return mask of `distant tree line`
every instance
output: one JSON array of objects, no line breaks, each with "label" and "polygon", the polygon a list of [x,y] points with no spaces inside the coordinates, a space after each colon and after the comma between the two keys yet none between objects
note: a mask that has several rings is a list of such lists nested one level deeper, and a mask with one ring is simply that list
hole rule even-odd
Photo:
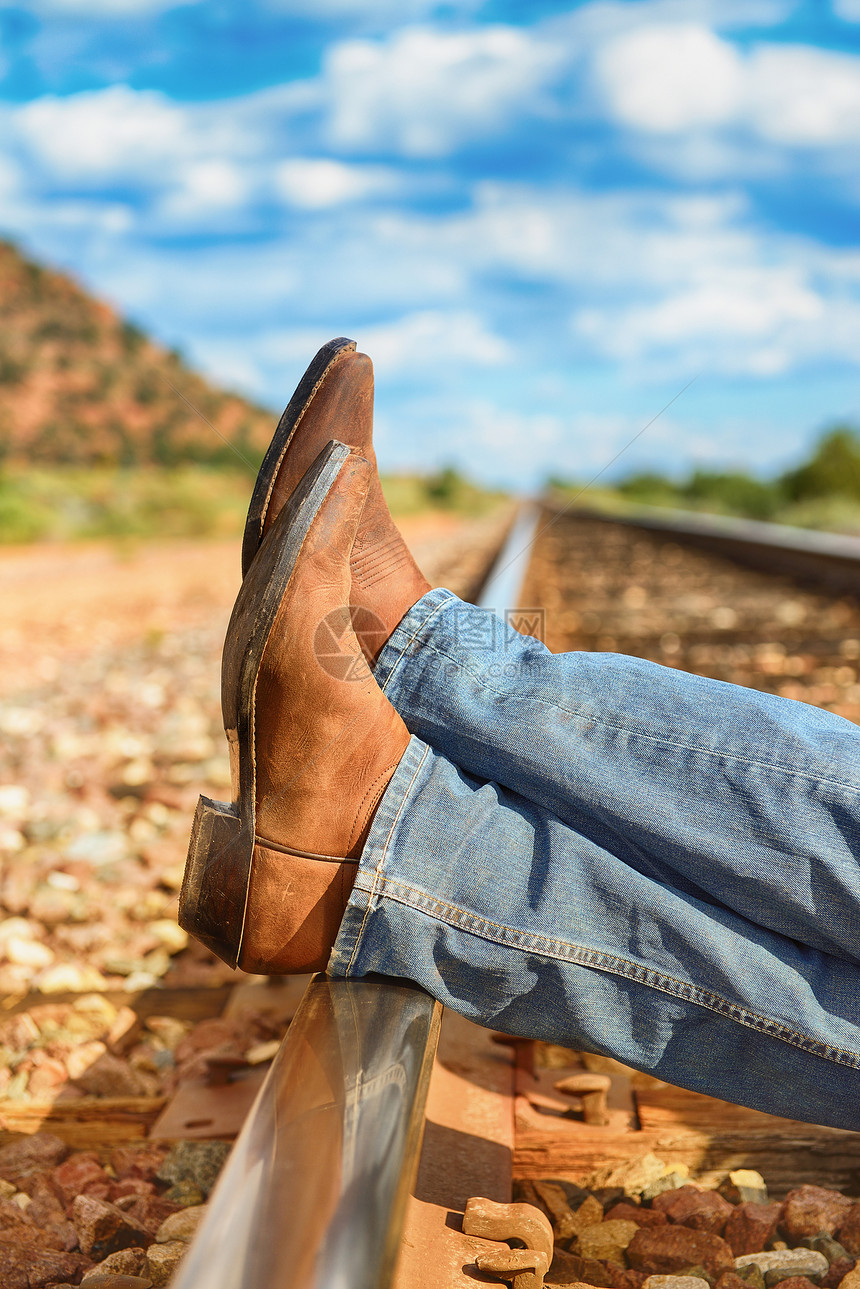
[{"label": "distant tree line", "polygon": [[629,476],[615,487],[628,500],[646,504],[716,510],[762,520],[771,520],[795,505],[829,499],[839,499],[860,504],[860,430],[848,424],[838,424],[825,431],[818,439],[809,458],[799,466],[768,479],[762,479],[742,470],[715,471],[697,468],[679,482],[654,471],[639,472]]}]

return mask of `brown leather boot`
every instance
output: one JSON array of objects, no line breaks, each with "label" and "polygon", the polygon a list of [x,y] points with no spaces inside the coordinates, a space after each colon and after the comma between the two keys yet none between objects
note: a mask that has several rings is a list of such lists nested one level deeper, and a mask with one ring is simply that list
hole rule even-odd
[{"label": "brown leather boot", "polygon": [[264,534],[272,524],[325,443],[334,436],[356,448],[372,466],[372,478],[351,558],[353,621],[364,653],[372,660],[408,609],[430,588],[422,575],[391,517],[381,489],[372,440],[373,416],[373,366],[368,355],[351,352],[339,355],[336,363],[330,366],[311,403],[299,417],[289,417],[289,407],[275,433],[258,476],[248,514],[243,545],[243,574],[247,574]]},{"label": "brown leather boot", "polygon": [[351,628],[349,560],[373,472],[367,462],[341,443],[331,443],[320,455],[270,529],[241,588],[229,626],[222,664],[222,710],[231,754],[233,805],[199,798],[179,906],[179,923],[231,965],[256,973],[304,972],[324,969],[341,920],[373,814],[410,739],[405,726],[374,681]]}]

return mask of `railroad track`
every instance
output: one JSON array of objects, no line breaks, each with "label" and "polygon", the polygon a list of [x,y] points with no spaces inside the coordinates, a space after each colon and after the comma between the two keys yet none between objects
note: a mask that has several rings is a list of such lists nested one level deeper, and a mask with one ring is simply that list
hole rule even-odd
[{"label": "railroad track", "polygon": [[[471,1195],[506,1203],[512,1196],[548,1207],[534,1185],[549,1177],[591,1177],[598,1191],[619,1178],[628,1162],[648,1154],[713,1181],[729,1168],[760,1167],[778,1195],[796,1179],[856,1188],[860,1179],[860,1136],[783,1121],[666,1087],[595,1057],[533,1044],[507,1044],[448,1012],[411,984],[375,979],[343,982],[314,977],[296,1010],[296,984],[240,987],[264,995],[294,1017],[207,1208],[207,1217],[172,1283],[174,1289],[265,1289],[293,1285],[318,1289],[465,1289],[482,1279],[474,1259],[500,1246],[459,1221]],[[488,608],[538,610],[550,648],[618,651],[811,702],[860,722],[860,542],[704,518],[649,513],[612,517],[545,506],[520,515],[501,551],[495,532],[474,556],[452,551],[450,567]],[[178,1095],[159,1122],[166,1137],[230,1136],[260,1079],[245,1068],[221,1086]],[[96,1126],[99,1108],[70,1105],[61,1129],[80,1149]],[[554,1284],[580,1280],[584,1269],[559,1255]],[[154,1112],[134,1130],[142,1136],[152,1127]]]},{"label": "railroad track", "polygon": [[[528,1179],[622,1167],[624,1160],[659,1150],[669,1159],[705,1174],[764,1160],[773,1185],[787,1189],[800,1167],[817,1180],[845,1183],[860,1164],[860,1137],[783,1122],[746,1110],[718,1126],[729,1107],[658,1085],[602,1062],[524,1044],[506,1050],[454,1017],[434,1079],[441,1082],[416,1188],[414,1184],[430,1073],[439,1030],[439,1005],[411,985],[380,980],[332,981],[317,976],[312,983],[219,1185],[208,1217],[175,1288],[298,1285],[353,1289],[450,1289],[475,1283],[475,1260],[487,1241],[451,1228],[449,1210],[463,1212],[470,1193],[508,1201],[512,1167],[528,1199]],[[860,543],[781,531],[769,546],[765,527],[648,514],[616,522],[588,513],[563,513],[548,507],[520,516],[486,583],[482,601],[490,607],[542,608],[551,647],[617,650],[820,703],[860,718],[860,610],[850,594],[860,588]],[[573,1119],[557,1086],[564,1061],[573,1062],[573,1086],[587,1093]],[[465,1080],[483,1087],[484,1103],[463,1116],[454,1105]],[[608,1095],[595,1123],[587,1103]],[[452,1138],[447,1160],[439,1141],[447,1126]]]}]

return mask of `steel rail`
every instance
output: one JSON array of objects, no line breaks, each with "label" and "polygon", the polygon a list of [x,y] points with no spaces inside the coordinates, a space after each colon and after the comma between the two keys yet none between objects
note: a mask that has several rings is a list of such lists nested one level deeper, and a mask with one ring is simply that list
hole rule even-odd
[{"label": "steel rail", "polygon": [[[616,513],[577,506],[566,513],[574,516],[673,535],[684,542],[770,574],[782,574],[831,592],[860,595],[860,538],[732,517],[644,506]],[[549,510],[556,508],[548,501]]]},{"label": "steel rail", "polygon": [[[394,1274],[406,1206],[420,1156],[427,1090],[436,1050],[442,1007],[412,982],[379,977],[343,981],[316,974],[311,981],[276,1058],[251,1109],[209,1203],[207,1214],[172,1284],[174,1289],[388,1289]],[[485,582],[478,605],[500,611],[517,607],[518,586],[527,565],[538,512],[532,505],[517,516]]]}]

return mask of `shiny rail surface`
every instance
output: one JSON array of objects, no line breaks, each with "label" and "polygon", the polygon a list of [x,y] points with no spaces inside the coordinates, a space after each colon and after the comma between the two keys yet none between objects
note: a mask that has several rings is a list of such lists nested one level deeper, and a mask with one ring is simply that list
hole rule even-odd
[{"label": "shiny rail surface", "polygon": [[587,519],[676,535],[683,542],[768,573],[786,575],[824,590],[855,595],[860,594],[860,537],[810,530],[732,517],[650,507],[642,507],[618,513],[577,507],[567,512]]},{"label": "shiny rail surface", "polygon": [[442,1006],[413,984],[384,979],[338,980],[314,976],[211,1198],[207,1215],[173,1285],[173,1289],[380,1289],[390,1284],[397,1255],[404,1210],[417,1165],[424,1125],[424,1107],[438,1036]]}]

